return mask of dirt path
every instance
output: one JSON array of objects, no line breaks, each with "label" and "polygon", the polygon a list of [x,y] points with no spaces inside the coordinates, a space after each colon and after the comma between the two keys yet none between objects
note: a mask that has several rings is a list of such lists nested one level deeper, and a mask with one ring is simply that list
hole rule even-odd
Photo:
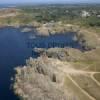
[{"label": "dirt path", "polygon": [[[58,62],[57,62],[56,66],[58,63],[58,65],[57,69],[61,71],[65,74],[66,74],[67,77],[71,80],[74,85],[80,89],[80,91],[90,98],[90,100],[97,100],[95,98],[90,95],[88,94],[90,93],[88,93],[79,86],[77,82],[76,82],[72,79],[71,75],[75,75],[73,76],[77,75],[75,76],[80,75],[85,75],[83,76],[89,75],[92,80],[99,86],[100,86],[100,83],[95,79],[93,75],[96,74],[100,74],[100,72],[91,71],[79,70],[74,69],[70,64],[66,64]],[[59,65],[60,65],[60,66],[59,67]]]},{"label": "dirt path", "polygon": [[95,83],[99,86],[100,86],[100,82],[95,79],[94,76],[95,73],[91,74],[91,77],[94,82],[95,80]]},{"label": "dirt path", "polygon": [[91,96],[85,91],[73,80],[70,75],[67,75],[67,76],[72,82],[75,86],[79,88],[81,92],[87,96],[92,100],[97,100],[95,98]]}]

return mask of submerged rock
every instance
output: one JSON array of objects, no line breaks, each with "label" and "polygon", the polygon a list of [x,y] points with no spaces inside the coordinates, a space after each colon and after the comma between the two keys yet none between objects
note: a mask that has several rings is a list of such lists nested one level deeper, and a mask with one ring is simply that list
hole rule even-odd
[{"label": "submerged rock", "polygon": [[30,28],[24,28],[20,31],[23,32],[29,32],[33,30]]}]

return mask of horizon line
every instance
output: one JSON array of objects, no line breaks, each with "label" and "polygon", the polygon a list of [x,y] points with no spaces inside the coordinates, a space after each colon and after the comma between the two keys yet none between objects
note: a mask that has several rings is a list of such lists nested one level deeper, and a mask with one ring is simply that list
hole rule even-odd
[{"label": "horizon line", "polygon": [[49,3],[45,2],[40,3],[38,2],[39,3],[29,2],[23,2],[25,3],[21,2],[18,2],[14,3],[0,3],[0,5],[14,5],[18,4],[21,5],[19,4],[24,5],[35,5],[46,4],[44,5],[48,4],[46,5],[51,4],[66,4],[64,5],[69,4],[95,4],[93,5],[97,4],[100,4],[100,2],[72,2],[74,3],[68,2],[61,2],[63,3],[59,2],[47,2]]}]

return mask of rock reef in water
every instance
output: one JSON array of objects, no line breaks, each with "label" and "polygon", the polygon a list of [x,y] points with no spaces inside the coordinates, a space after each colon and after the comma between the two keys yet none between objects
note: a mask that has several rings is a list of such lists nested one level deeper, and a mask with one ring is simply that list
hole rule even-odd
[{"label": "rock reef in water", "polygon": [[31,32],[33,30],[30,28],[23,28],[21,31],[21,32],[26,33],[27,32]]}]

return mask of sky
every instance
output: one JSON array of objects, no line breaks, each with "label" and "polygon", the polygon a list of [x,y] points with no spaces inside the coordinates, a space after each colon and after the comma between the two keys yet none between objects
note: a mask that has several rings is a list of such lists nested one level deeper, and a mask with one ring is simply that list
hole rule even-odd
[{"label": "sky", "polygon": [[95,3],[93,2],[98,3],[100,3],[100,0],[0,0],[0,4],[4,4],[7,3],[5,4],[16,3],[14,4],[19,3]]}]

